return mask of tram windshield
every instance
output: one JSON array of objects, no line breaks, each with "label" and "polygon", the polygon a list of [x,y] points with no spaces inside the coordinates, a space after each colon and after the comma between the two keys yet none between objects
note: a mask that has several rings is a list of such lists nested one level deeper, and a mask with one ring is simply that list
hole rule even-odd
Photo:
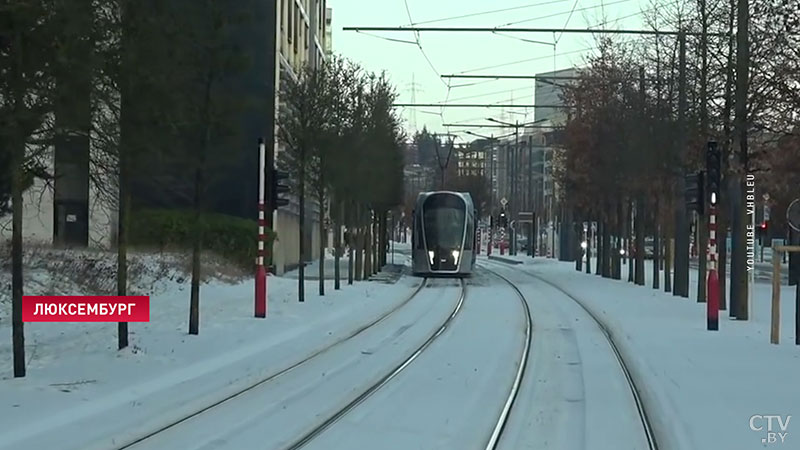
[{"label": "tram windshield", "polygon": [[465,208],[462,200],[454,196],[434,197],[426,201],[423,214],[425,242],[429,249],[439,248],[444,249],[460,249],[463,243],[465,220]]}]

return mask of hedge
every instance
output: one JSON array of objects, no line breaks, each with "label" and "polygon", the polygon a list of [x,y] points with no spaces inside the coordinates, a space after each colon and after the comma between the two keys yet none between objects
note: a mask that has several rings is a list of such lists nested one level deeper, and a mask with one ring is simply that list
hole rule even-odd
[{"label": "hedge", "polygon": [[[186,210],[144,209],[135,211],[131,214],[129,232],[130,245],[134,247],[155,247],[161,249],[174,249],[189,250],[192,246],[192,234],[194,230],[195,212]],[[244,267],[253,267],[256,256],[257,221],[213,213],[202,213],[201,224],[203,231],[203,249],[214,253]],[[275,239],[275,232],[267,230],[267,245]],[[271,264],[271,255],[267,255],[265,264]]]}]

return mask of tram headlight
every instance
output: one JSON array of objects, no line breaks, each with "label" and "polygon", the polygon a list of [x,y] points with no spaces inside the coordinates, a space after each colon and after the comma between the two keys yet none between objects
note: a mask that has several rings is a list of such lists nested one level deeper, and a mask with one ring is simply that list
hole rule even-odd
[{"label": "tram headlight", "polygon": [[457,263],[459,259],[460,253],[458,250],[453,250],[452,253],[452,255],[456,263]]},{"label": "tram headlight", "polygon": [[433,251],[429,251],[428,254],[429,254],[429,258],[432,265],[435,261],[435,252]]}]

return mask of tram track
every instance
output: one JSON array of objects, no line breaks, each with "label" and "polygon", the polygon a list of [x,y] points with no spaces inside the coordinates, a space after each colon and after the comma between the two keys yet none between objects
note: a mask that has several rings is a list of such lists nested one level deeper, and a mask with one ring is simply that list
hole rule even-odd
[{"label": "tram track", "polygon": [[311,361],[350,341],[370,329],[385,321],[411,302],[425,288],[430,286],[430,278],[423,278],[420,284],[414,288],[410,295],[388,311],[331,343],[313,352],[302,359],[247,386],[218,400],[155,429],[122,443],[117,442],[113,447],[114,450],[127,450],[145,443],[153,438],[186,422],[197,417],[211,412],[222,405],[232,401],[241,396],[269,383],[277,380],[283,376],[307,364]]},{"label": "tram track", "polygon": [[[653,429],[651,420],[643,401],[637,384],[620,350],[611,333],[604,323],[585,303],[554,283],[542,277],[524,270],[517,270],[516,272],[523,274],[528,277],[544,283],[556,290],[571,300],[581,308],[593,321],[599,328],[606,339],[619,365],[621,371],[632,396],[645,439],[650,450],[658,450],[659,448],[657,439]],[[508,267],[499,262],[489,261],[498,267]]]},{"label": "tram track", "polygon": [[298,450],[304,447],[319,436],[395,378],[424,352],[433,342],[437,340],[451,324],[460,311],[466,298],[467,286],[466,282],[462,279],[460,297],[454,309],[433,334],[408,357],[379,380],[371,385],[357,397],[292,443],[284,448],[284,450]]},{"label": "tram track", "polygon": [[[520,389],[528,362],[533,335],[532,330],[532,322],[529,306],[523,294],[516,285],[505,277],[492,270],[484,269],[488,272],[505,282],[515,293],[522,307],[525,319],[524,334],[524,342],[517,361],[510,389],[504,398],[497,418],[493,421],[489,434],[481,448],[488,450],[496,450],[504,431]],[[454,319],[458,311],[454,311],[436,332],[410,357],[398,366],[385,377],[373,385],[360,396],[347,405],[334,415],[299,440],[282,450],[298,450],[310,443],[365,401],[376,392],[390,382],[440,336]],[[462,302],[467,291],[462,291]]]},{"label": "tram track", "polygon": [[525,343],[522,351],[513,383],[500,414],[489,438],[485,446],[485,450],[495,450],[498,446],[502,434],[506,427],[511,411],[516,400],[525,374],[529,358],[531,345],[533,337],[532,324],[532,319],[529,305],[522,292],[515,284],[505,277],[494,271],[484,268],[486,270],[507,283],[515,292],[522,305],[525,315]]}]

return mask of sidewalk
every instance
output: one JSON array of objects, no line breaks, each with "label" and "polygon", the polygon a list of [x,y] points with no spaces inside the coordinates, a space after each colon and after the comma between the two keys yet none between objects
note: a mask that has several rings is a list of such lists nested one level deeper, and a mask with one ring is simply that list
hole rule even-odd
[{"label": "sidewalk", "polygon": [[[769,344],[771,285],[755,285],[753,312],[750,321],[731,321],[725,311],[720,312],[719,331],[706,331],[706,304],[699,304],[694,300],[697,286],[696,272],[690,274],[690,300],[676,296],[652,289],[649,269],[646,286],[636,286],[625,281],[607,279],[575,271],[574,264],[538,258],[533,261],[528,257],[524,264],[515,267],[541,276],[575,297],[594,312],[608,327],[638,383],[662,448],[688,450],[722,449],[729,450],[748,450],[765,447],[767,424],[763,420],[763,431],[751,431],[749,417],[756,415],[795,415],[800,413],[800,392],[794,375],[800,372],[800,346],[794,346],[794,287],[782,287],[781,308],[781,345]],[[775,448],[798,448],[800,437],[796,434],[797,426],[790,423],[784,444],[778,442]]]}]

